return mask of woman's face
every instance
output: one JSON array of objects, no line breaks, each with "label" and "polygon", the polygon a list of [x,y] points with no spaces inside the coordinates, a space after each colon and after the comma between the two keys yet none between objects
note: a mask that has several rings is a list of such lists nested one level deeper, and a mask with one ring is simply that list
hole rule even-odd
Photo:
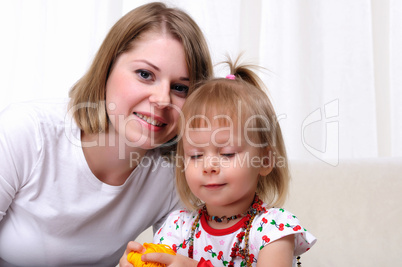
[{"label": "woman's face", "polygon": [[189,84],[189,75],[186,62],[184,49],[181,42],[166,34],[149,32],[142,35],[140,39],[135,40],[133,48],[119,56],[113,67],[106,84],[106,102],[107,110],[110,121],[110,130],[115,131],[128,146],[145,149],[150,149],[165,143],[176,135],[176,129],[181,109],[187,95]]}]

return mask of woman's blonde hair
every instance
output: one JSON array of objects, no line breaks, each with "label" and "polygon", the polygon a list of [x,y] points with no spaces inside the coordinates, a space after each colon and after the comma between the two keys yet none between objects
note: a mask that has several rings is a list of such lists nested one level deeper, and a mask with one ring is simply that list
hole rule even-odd
[{"label": "woman's blonde hair", "polygon": [[72,88],[69,93],[70,99],[69,108],[74,110],[73,116],[80,129],[87,133],[95,133],[102,132],[108,129],[108,118],[105,105],[106,89],[106,83],[114,64],[120,55],[130,50],[139,36],[147,32],[154,31],[165,32],[182,42],[185,52],[186,61],[189,73],[190,84],[189,95],[192,90],[192,85],[201,80],[207,79],[212,75],[213,69],[208,47],[201,30],[190,16],[184,12],[176,8],[169,8],[163,3],[156,2],[143,5],[131,11],[124,16],[112,27],[98,51],[88,71]]},{"label": "woman's blonde hair", "polygon": [[[201,82],[194,93],[187,99],[182,109],[184,117],[179,123],[179,134],[185,133],[186,128],[198,128],[207,126],[205,118],[212,119],[222,127],[226,127],[230,124],[227,118],[235,122],[238,127],[243,127],[247,121],[247,128],[252,129],[249,141],[260,148],[261,152],[269,150],[269,158],[272,170],[267,176],[259,177],[256,194],[271,206],[282,206],[286,198],[290,179],[287,156],[280,126],[277,120],[275,112],[264,85],[260,79],[251,69],[257,66],[240,64],[238,58],[233,65],[230,60],[226,62],[235,78],[234,80],[223,78],[217,78]],[[182,138],[178,141],[176,163],[176,184],[179,195],[184,204],[191,209],[195,209],[203,204],[191,191],[186,181],[183,143]]]}]

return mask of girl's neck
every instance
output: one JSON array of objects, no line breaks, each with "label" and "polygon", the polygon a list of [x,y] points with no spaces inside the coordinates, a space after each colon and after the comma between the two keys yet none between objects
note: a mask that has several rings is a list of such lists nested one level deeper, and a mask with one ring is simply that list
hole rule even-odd
[{"label": "girl's neck", "polygon": [[120,140],[117,135],[108,133],[88,134],[81,132],[81,138],[82,148],[88,165],[94,175],[101,181],[107,184],[116,186],[124,184],[131,173],[137,166],[140,159],[145,155],[146,150],[130,147],[125,144],[124,140]]},{"label": "girl's neck", "polygon": [[205,205],[209,214],[209,215],[214,216],[222,217],[223,216],[230,216],[238,214],[241,214],[247,211],[254,200],[255,194],[251,194],[245,196],[241,198],[236,201],[226,205],[215,205],[211,203],[205,202]]},{"label": "girl's neck", "polygon": [[[244,214],[249,210],[254,200],[255,195],[250,195],[241,200],[226,206],[214,206],[206,203],[206,208],[207,212],[210,217],[215,216],[220,218],[224,216],[227,218],[234,216],[238,217],[236,219],[231,219],[228,223],[226,219],[222,222],[217,222],[216,220],[212,219],[208,221],[209,226],[215,229],[224,229],[229,227],[235,224],[242,219]],[[242,215],[238,216],[237,215]]]}]

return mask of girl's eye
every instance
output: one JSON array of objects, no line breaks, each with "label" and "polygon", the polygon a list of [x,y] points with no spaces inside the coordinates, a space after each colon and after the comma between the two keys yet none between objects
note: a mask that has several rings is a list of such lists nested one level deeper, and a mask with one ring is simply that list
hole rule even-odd
[{"label": "girl's eye", "polygon": [[136,72],[142,79],[147,80],[151,80],[152,78],[152,73],[148,71],[144,70],[137,70]]},{"label": "girl's eye", "polygon": [[198,159],[202,157],[202,154],[198,154],[196,155],[192,155],[191,154],[190,159]]},{"label": "girl's eye", "polygon": [[175,94],[179,96],[184,98],[187,97],[188,91],[189,91],[189,87],[185,85],[181,84],[174,84],[171,86],[171,90],[174,91]]},{"label": "girl's eye", "polygon": [[221,156],[229,158],[234,157],[236,153],[225,153],[221,154]]}]

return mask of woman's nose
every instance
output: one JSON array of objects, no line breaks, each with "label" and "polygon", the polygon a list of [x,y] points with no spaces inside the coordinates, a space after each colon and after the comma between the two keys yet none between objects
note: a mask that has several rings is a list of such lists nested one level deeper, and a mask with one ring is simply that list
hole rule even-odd
[{"label": "woman's nose", "polygon": [[210,156],[209,157],[205,157],[203,163],[203,173],[206,174],[218,174],[220,173],[220,169],[219,158]]},{"label": "woman's nose", "polygon": [[170,89],[170,84],[166,83],[161,83],[160,86],[155,87],[152,93],[149,98],[149,101],[153,104],[158,108],[162,109],[170,106],[171,102]]}]

